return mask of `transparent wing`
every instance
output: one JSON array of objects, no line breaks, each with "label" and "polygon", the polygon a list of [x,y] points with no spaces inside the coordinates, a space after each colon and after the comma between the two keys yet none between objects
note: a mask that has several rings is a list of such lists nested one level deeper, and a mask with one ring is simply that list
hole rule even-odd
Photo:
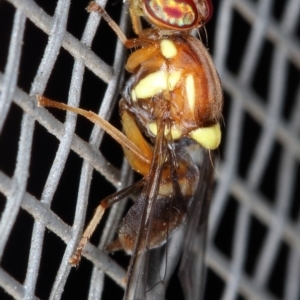
[{"label": "transparent wing", "polygon": [[[153,156],[153,165],[152,167],[141,195],[127,215],[135,214],[139,222],[139,229],[128,273],[128,284],[124,299],[164,299],[167,283],[177,264],[183,247],[183,232],[179,229],[183,227],[183,224],[187,214],[187,210],[191,197],[187,197],[182,195],[180,187],[186,180],[185,176],[196,176],[197,181],[198,172],[193,172],[196,168],[190,165],[190,161],[183,158],[179,151],[168,142],[164,136],[157,138],[154,152],[158,154]],[[164,195],[158,192],[162,185],[171,192]],[[169,243],[171,235],[176,235],[176,239],[172,239],[172,243]],[[181,168],[177,166],[181,164]]]},{"label": "transparent wing", "polygon": [[164,280],[164,272],[162,268],[162,262],[164,259],[165,247],[159,247],[151,250],[138,253],[134,262],[130,282],[128,282],[126,298],[124,299],[139,300],[145,299],[149,300],[154,299],[161,300],[165,299],[166,285]]},{"label": "transparent wing", "polygon": [[[148,288],[151,289],[151,281],[156,278],[148,276],[150,273],[150,264],[152,269],[150,274],[157,274],[158,280],[158,285],[161,280],[159,278],[159,265],[160,259],[157,259],[156,255],[150,255],[149,249],[151,248],[150,241],[152,232],[154,226],[153,221],[154,207],[156,207],[158,199],[158,194],[163,164],[163,159],[165,151],[163,151],[166,140],[164,136],[164,126],[161,126],[156,139],[153,158],[152,161],[149,175],[147,179],[141,195],[136,202],[127,215],[131,213],[136,214],[137,221],[139,224],[134,248],[128,271],[128,280],[125,292],[124,299],[128,300],[147,299],[146,295]],[[164,298],[164,291],[162,291],[162,299]]]},{"label": "transparent wing", "polygon": [[206,244],[206,236],[207,232],[208,216],[210,204],[213,181],[213,168],[210,153],[205,150],[201,150],[202,161],[199,167],[200,173],[198,188],[190,207],[188,215],[186,236],[184,246],[181,263],[179,271],[179,277],[184,293],[186,300],[199,300],[203,299],[205,279],[205,269],[204,260]]}]

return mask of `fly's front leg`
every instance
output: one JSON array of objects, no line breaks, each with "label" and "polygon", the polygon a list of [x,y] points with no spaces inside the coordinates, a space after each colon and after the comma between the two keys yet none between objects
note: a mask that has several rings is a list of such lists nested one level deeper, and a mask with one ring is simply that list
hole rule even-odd
[{"label": "fly's front leg", "polygon": [[90,12],[94,12],[100,14],[105,20],[108,24],[114,31],[123,44],[125,45],[127,41],[127,38],[124,33],[118,25],[107,13],[104,8],[103,8],[94,1],[92,1],[87,8],[87,11]]},{"label": "fly's front leg", "polygon": [[[116,34],[125,47],[129,49],[133,48],[138,47],[146,46],[150,44],[155,44],[155,41],[152,40],[147,38],[141,38],[127,39],[126,35],[124,33],[118,25],[108,14],[105,10],[105,9],[98,5],[96,2],[92,1],[87,8],[87,11],[97,13],[101,15]],[[140,28],[136,30],[140,31]]]}]

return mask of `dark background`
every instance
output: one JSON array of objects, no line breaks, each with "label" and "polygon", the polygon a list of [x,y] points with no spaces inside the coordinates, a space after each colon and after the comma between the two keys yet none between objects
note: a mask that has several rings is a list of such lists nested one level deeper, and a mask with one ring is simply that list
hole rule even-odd
[{"label": "dark background", "polygon": [[[2,267],[18,281],[23,282],[25,278],[33,221],[31,216],[21,209],[2,261]],[[59,143],[56,139],[37,123],[34,135],[34,143],[27,191],[39,199],[45,183]],[[51,208],[70,226],[73,219],[82,159],[72,152],[69,158]],[[28,93],[47,43],[47,35],[27,20],[18,86]],[[42,299],[47,299],[64,252],[65,244],[51,232],[47,230],[44,243],[43,257],[37,286],[36,295]],[[20,108],[13,104],[0,138],[0,169],[11,177],[14,171],[22,112]],[[45,93],[47,97],[66,103],[74,59],[62,48]],[[236,12],[233,25],[234,31],[230,43],[230,51],[226,63],[229,70],[236,75],[251,26]],[[229,202],[214,241],[215,245],[226,257],[231,258],[232,235],[238,203],[233,197]],[[84,299],[87,295],[92,264],[84,259],[77,270],[73,269],[64,291],[63,299]],[[15,7],[3,0],[0,3],[0,71],[4,72]],[[98,112],[99,104],[94,100],[104,94],[106,85],[87,69],[86,69],[80,107]],[[245,127],[245,142],[242,147],[239,169],[239,175],[244,178],[251,160],[254,144],[260,132],[260,125],[247,115]],[[104,21],[92,45],[92,50],[109,64],[112,64],[115,45],[117,38]],[[266,42],[260,65],[253,83],[253,89],[262,99],[266,99],[271,57],[273,46]],[[80,40],[88,15],[85,9],[89,1],[72,1],[67,31]],[[94,172],[87,218],[89,220],[100,199],[115,191],[98,172]],[[249,255],[246,264],[246,273],[251,275],[253,263],[267,229],[253,217]],[[276,173],[278,167],[276,163],[281,150],[280,145],[276,145],[264,181],[261,186],[261,192],[272,202],[276,177],[270,175]],[[269,286],[271,293],[280,298],[282,294],[282,280],[276,277],[277,272],[284,276],[285,262],[289,249],[284,243],[274,270],[275,278],[270,281]],[[209,270],[205,299],[220,299],[225,284],[217,274]],[[107,159],[117,167],[122,165],[122,151],[111,138],[106,137],[101,150]],[[207,43],[210,53],[214,53],[214,32],[219,5],[219,1],[214,0],[214,17],[207,25]],[[104,299],[120,299],[123,291],[106,276],[106,286]],[[79,117],[76,133],[87,141],[93,125]],[[109,1],[107,10],[114,20],[119,20],[122,1]],[[182,294],[178,280],[175,276],[168,292],[168,299],[180,299]],[[289,94],[296,90],[299,71],[291,67],[289,75],[290,81]],[[37,1],[37,3],[50,15],[54,13],[56,1]],[[274,17],[280,19],[284,1],[275,1]],[[229,95],[225,92],[224,118],[226,123],[227,113],[231,104]],[[120,129],[118,109],[116,107],[111,122]],[[283,115],[287,120],[291,112],[292,103],[286,103]],[[121,253],[115,255],[123,265],[129,259]],[[300,208],[296,201],[290,214],[293,220],[297,217],[292,213]],[[63,122],[65,113],[50,110]],[[5,207],[5,197],[0,193],[0,211]],[[12,299],[1,289],[0,288],[0,299]],[[101,230],[101,226],[91,241],[96,244]],[[219,149],[219,157],[223,158],[224,143]],[[295,192],[295,200],[299,195],[299,188]],[[200,32],[204,40],[206,35]],[[239,300],[245,298],[238,296]]]}]

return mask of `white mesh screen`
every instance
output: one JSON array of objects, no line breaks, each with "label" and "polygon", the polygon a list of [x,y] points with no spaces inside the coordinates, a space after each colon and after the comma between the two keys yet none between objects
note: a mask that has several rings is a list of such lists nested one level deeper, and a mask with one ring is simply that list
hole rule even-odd
[{"label": "white mesh screen", "polygon": [[[50,98],[97,112],[120,128],[117,102],[120,98],[124,81],[125,49],[105,22],[99,23],[99,17],[90,15],[84,10],[89,1],[67,0],[54,1],[10,0],[0,2],[0,207],[1,211],[0,232],[0,299],[122,299],[122,289],[128,258],[122,252],[109,256],[92,245],[103,245],[113,238],[126,203],[122,202],[111,209],[88,245],[88,254],[82,261],[78,269],[71,269],[67,261],[85,224],[102,198],[132,182],[133,175],[122,155],[122,150],[116,143],[87,121],[70,114],[36,107],[35,94],[43,94]],[[214,0],[214,15],[207,27],[208,45],[223,83],[225,97],[223,139],[216,170],[216,186],[210,214],[208,247],[206,261],[209,268],[204,299],[300,299],[300,167],[300,0]],[[117,0],[107,3],[108,12],[128,33],[128,7]],[[174,279],[167,294],[168,299],[182,299],[179,283]]]}]

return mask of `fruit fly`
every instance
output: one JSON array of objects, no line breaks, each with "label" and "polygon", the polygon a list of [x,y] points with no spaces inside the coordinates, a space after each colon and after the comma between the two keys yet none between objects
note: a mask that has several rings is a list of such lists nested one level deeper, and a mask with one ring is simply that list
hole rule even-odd
[{"label": "fruit fly", "polygon": [[[123,98],[120,102],[120,113],[124,134],[116,129],[108,122],[91,112],[75,108],[38,96],[39,105],[69,110],[82,115],[100,126],[122,146],[127,159],[132,168],[143,176],[142,180],[102,200],[89,224],[83,234],[76,251],[70,259],[70,263],[75,266],[79,264],[83,249],[107,208],[131,194],[140,190],[140,195],[129,210],[120,225],[117,239],[107,246],[107,251],[112,252],[122,250],[132,255],[127,274],[127,285],[123,299],[145,299],[150,298],[151,291],[164,284],[167,272],[167,262],[162,272],[159,266],[155,271],[160,274],[153,274],[153,265],[167,260],[168,241],[181,228],[186,236],[182,245],[176,245],[182,253],[179,275],[186,299],[200,299],[203,292],[200,282],[196,282],[203,274],[203,254],[211,189],[213,180],[212,151],[218,147],[221,139],[220,123],[223,99],[220,81],[210,56],[201,42],[190,34],[191,29],[200,27],[210,19],[212,12],[211,0],[180,0],[176,1],[156,0],[130,0],[129,7],[134,30],[138,37],[133,39],[128,39],[103,8],[91,1],[87,11],[98,13],[105,19],[128,49],[137,48],[129,57],[125,67],[128,72],[132,74],[126,85]],[[202,159],[199,166],[192,160],[188,150],[196,145],[200,148]],[[154,27],[149,29],[142,29],[140,16],[145,17]],[[165,254],[151,255],[164,247]]]}]

